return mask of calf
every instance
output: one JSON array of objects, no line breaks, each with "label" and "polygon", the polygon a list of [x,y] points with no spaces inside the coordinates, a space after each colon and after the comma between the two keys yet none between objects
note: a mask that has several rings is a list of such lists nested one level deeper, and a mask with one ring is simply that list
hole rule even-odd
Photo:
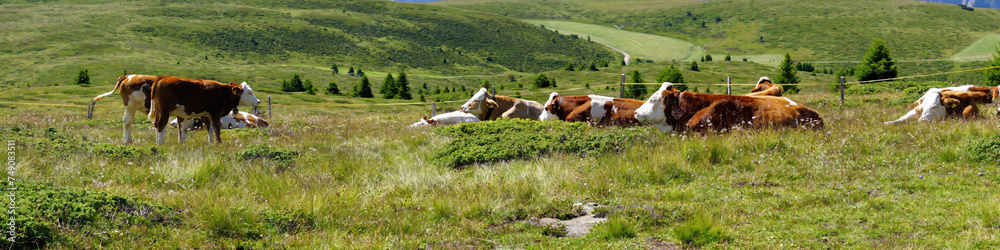
[{"label": "calf", "polygon": [[[266,121],[259,117],[250,113],[239,111],[241,112],[236,112],[230,113],[220,119],[221,123],[221,128],[226,129],[257,128],[266,128],[270,125]],[[207,124],[207,120],[203,117],[197,117],[192,119],[187,119],[182,122],[178,122],[176,118],[170,121],[170,125],[176,128],[180,125],[180,129],[188,131],[198,129]]]},{"label": "calf", "polygon": [[755,88],[750,91],[752,92],[745,95],[748,96],[778,96],[778,97],[782,96],[783,88],[779,85],[773,84],[769,78],[765,76],[759,79]]},{"label": "calf", "polygon": [[136,111],[140,111],[144,114],[148,114],[150,106],[150,92],[153,84],[156,80],[158,76],[146,75],[123,75],[119,77],[115,87],[112,91],[99,95],[92,99],[94,103],[106,97],[111,95],[116,91],[120,91],[122,102],[125,108],[123,123],[124,142],[129,145],[132,141],[131,132]]},{"label": "calf", "polygon": [[640,122],[649,123],[664,131],[685,131],[704,132],[710,130],[721,132],[726,131],[732,128],[745,126],[749,128],[784,127],[823,128],[823,121],[819,114],[786,98],[767,96],[739,96],[704,94],[688,92],[682,92],[674,89],[671,83],[664,83],[635,113],[636,117]]},{"label": "calf", "polygon": [[482,121],[493,120],[500,118],[520,118],[538,120],[542,113],[543,106],[537,102],[504,96],[491,96],[487,94],[486,88],[482,88],[468,101],[460,108],[464,112],[472,114]]},{"label": "calf", "polygon": [[[168,76],[160,76],[153,85],[150,94],[151,98],[149,118],[153,122],[157,135],[157,144],[164,144],[165,127],[171,115],[177,116],[179,121],[183,123],[185,119],[190,119],[198,117],[208,117],[209,137],[210,142],[214,136],[216,142],[221,143],[220,133],[221,125],[221,118],[232,111],[239,105],[256,106],[259,102],[249,85],[244,81],[241,85],[220,83],[216,81],[192,79]],[[184,142],[186,138],[186,131],[179,129],[179,141]]]},{"label": "calf", "polygon": [[446,126],[455,125],[463,123],[471,123],[481,121],[474,115],[470,114],[460,111],[454,111],[446,113],[439,114],[429,119],[427,119],[425,115],[424,118],[417,122],[409,126],[409,128],[413,128],[431,126]]}]

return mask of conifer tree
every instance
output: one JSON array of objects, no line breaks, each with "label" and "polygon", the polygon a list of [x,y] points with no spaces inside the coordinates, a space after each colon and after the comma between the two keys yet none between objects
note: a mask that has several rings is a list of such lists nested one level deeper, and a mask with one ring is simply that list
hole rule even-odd
[{"label": "conifer tree", "polygon": [[886,45],[886,41],[879,38],[875,38],[872,47],[867,51],[863,60],[858,66],[854,76],[860,81],[866,81],[882,79],[888,79],[898,77],[897,68],[890,55],[890,50]]}]

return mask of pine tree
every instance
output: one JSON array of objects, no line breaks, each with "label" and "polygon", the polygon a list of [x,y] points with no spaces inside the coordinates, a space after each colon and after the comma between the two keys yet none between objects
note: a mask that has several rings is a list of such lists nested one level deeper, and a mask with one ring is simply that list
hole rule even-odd
[{"label": "pine tree", "polygon": [[699,71],[699,69],[698,65],[696,61],[692,61],[690,65],[690,70],[695,71]]},{"label": "pine tree", "polygon": [[307,94],[314,95],[316,94],[315,91],[316,90],[312,83],[310,79],[306,79],[303,84],[303,88],[304,88]]},{"label": "pine tree", "polygon": [[592,71],[598,71],[598,69],[595,62],[592,61],[589,66],[589,70]]},{"label": "pine tree", "polygon": [[[677,83],[684,83],[684,79],[681,71],[672,64],[666,68],[662,71],[660,73],[657,77],[656,82],[660,83],[664,82]],[[675,85],[674,88],[680,91],[683,91],[687,89],[686,85]]]},{"label": "pine tree", "polygon": [[712,61],[713,59],[711,55],[705,55],[705,61],[708,62]]},{"label": "pine tree", "polygon": [[731,57],[730,55],[726,55],[726,58],[725,56],[724,61],[731,61]]},{"label": "pine tree", "polygon": [[550,86],[550,87],[555,88],[557,87],[556,79],[553,77],[554,78],[549,78]]},{"label": "pine tree", "polygon": [[872,47],[867,51],[863,60],[858,66],[854,76],[860,81],[866,81],[882,79],[889,79],[897,77],[897,68],[891,58],[889,48],[887,48],[885,39],[875,38]]},{"label": "pine tree", "polygon": [[[1000,85],[1000,68],[994,68],[992,69],[984,70],[983,74],[985,78],[987,85],[991,86],[995,86]],[[1000,67],[1000,47],[995,48],[996,53],[989,61],[988,67]],[[993,98],[998,98],[997,96]]]},{"label": "pine tree", "polygon": [[422,102],[426,102],[425,96],[422,94],[420,94],[419,97],[419,101]]},{"label": "pine tree", "polygon": [[434,94],[441,94],[441,91],[440,86],[436,86],[434,92]]},{"label": "pine tree", "polygon": [[365,74],[360,68],[356,70],[356,74],[360,76],[365,76]]},{"label": "pine tree", "polygon": [[91,84],[88,70],[87,69],[83,69],[78,72],[78,73],[74,80],[75,83],[79,85],[89,85]]},{"label": "pine tree", "polygon": [[550,83],[550,82],[547,76],[542,73],[541,73],[534,78],[533,79],[533,86],[536,87],[541,88],[545,88],[549,87]]},{"label": "pine tree", "polygon": [[[644,97],[648,91],[647,86],[638,84],[634,84],[628,86],[626,90],[626,95],[631,98],[636,99],[644,99]],[[629,73],[629,82],[636,83],[644,83],[645,81],[641,74],[638,70],[634,70]]]},{"label": "pine tree", "polygon": [[574,65],[571,61],[569,64],[568,62],[564,68],[564,70],[569,71],[574,71]]},{"label": "pine tree", "polygon": [[395,89],[396,85],[395,80],[391,74],[392,73],[388,73],[380,89],[379,93],[382,94],[385,99],[392,99],[396,98],[397,90]]},{"label": "pine tree", "polygon": [[426,90],[430,90],[428,88],[428,85],[425,83],[422,84],[422,89]]},{"label": "pine tree", "polygon": [[327,88],[326,87],[325,94],[328,95],[339,95],[340,93],[339,87],[337,85],[335,81],[330,81]]},{"label": "pine tree", "polygon": [[339,69],[337,64],[335,62],[333,65],[332,63],[331,70],[333,75],[335,75],[339,74]]},{"label": "pine tree", "polygon": [[350,75],[354,75],[355,72],[353,67],[352,65],[349,69],[348,74]]},{"label": "pine tree", "polygon": [[486,89],[489,90],[490,90],[492,86],[488,79],[484,79],[482,83],[481,87]]},{"label": "pine tree", "polygon": [[396,97],[406,100],[411,100],[412,98],[411,90],[408,81],[407,77],[404,71],[400,71],[398,79],[396,80],[397,88],[398,93]]},{"label": "pine tree", "polygon": [[798,93],[798,87],[794,85],[786,85],[789,84],[795,84],[800,82],[799,78],[797,76],[797,72],[793,64],[790,54],[786,52],[784,59],[781,63],[775,79],[775,83],[780,84],[787,84],[782,86],[786,93]]},{"label": "pine tree", "polygon": [[357,96],[363,98],[371,98],[375,97],[372,91],[372,87],[367,76],[362,76],[362,77],[359,81],[359,86],[360,86],[358,90]]}]

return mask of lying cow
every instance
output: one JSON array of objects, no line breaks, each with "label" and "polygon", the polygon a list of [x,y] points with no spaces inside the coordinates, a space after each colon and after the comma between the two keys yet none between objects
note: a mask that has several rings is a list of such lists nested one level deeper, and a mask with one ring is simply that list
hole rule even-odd
[{"label": "lying cow", "polygon": [[765,76],[759,79],[755,88],[750,91],[752,92],[745,95],[748,96],[778,96],[778,97],[782,96],[783,88],[779,85],[773,84],[769,78]]},{"label": "lying cow", "polygon": [[409,126],[409,128],[413,128],[431,126],[446,126],[455,125],[463,123],[470,123],[479,122],[480,120],[474,115],[460,111],[454,111],[450,112],[436,115],[429,119],[425,116],[419,121]]},{"label": "lying cow", "polygon": [[721,132],[736,127],[759,128],[780,127],[823,128],[823,121],[819,114],[812,110],[798,104],[787,98],[767,96],[741,96],[704,94],[689,92],[682,92],[674,89],[672,83],[666,82],[635,112],[636,117],[640,122],[652,124],[663,131],[691,131],[695,132],[716,131]]},{"label": "lying cow", "polygon": [[124,127],[124,140],[127,145],[133,141],[131,136],[133,121],[136,111],[140,111],[144,114],[148,114],[150,103],[149,97],[152,86],[158,76],[146,75],[133,75],[123,75],[119,77],[115,87],[112,91],[105,93],[93,98],[94,103],[120,90],[120,93],[125,110],[123,119]]},{"label": "lying cow", "polygon": [[[153,122],[157,135],[157,144],[164,144],[165,128],[171,115],[177,116],[179,122],[183,123],[185,119],[192,119],[198,117],[208,117],[209,137],[210,142],[214,136],[216,142],[221,143],[220,133],[221,125],[221,118],[232,111],[239,105],[256,106],[259,102],[249,85],[245,82],[239,85],[233,83],[227,84],[211,80],[202,80],[168,76],[160,76],[153,85],[150,93],[151,99],[148,119]],[[186,140],[186,131],[180,128],[178,139],[182,142]]]},{"label": "lying cow", "polygon": [[[590,108],[591,97],[598,95],[578,96],[561,96],[556,92],[552,92],[549,99],[545,103],[540,120],[554,120],[556,119],[564,121],[589,121],[591,113]],[[587,109],[579,109],[586,104],[587,105]],[[603,97],[607,99],[612,97]]]},{"label": "lying cow", "polygon": [[486,88],[482,88],[468,101],[461,106],[461,111],[475,115],[480,121],[494,120],[501,118],[520,118],[538,120],[542,113],[543,107],[539,102],[532,101],[503,96],[492,96],[488,94]]},{"label": "lying cow", "polygon": [[[963,105],[959,111],[949,111],[956,108],[966,99],[976,104],[982,104],[989,103],[996,104],[1000,102],[1000,98],[993,98],[997,95],[998,87],[977,87],[970,85],[941,88],[931,88],[920,98],[909,106],[910,111],[894,121],[885,122],[884,124],[892,124],[916,119],[919,121],[938,121],[944,119],[950,115],[963,117],[978,116],[978,107],[973,108],[969,108],[968,105],[977,106],[972,104]],[[946,106],[944,102],[946,97],[948,102],[951,106]],[[969,93],[968,95],[960,94],[961,93]],[[998,114],[1000,114],[1000,108],[998,108]],[[967,108],[971,109],[966,112]]]},{"label": "lying cow", "polygon": [[[221,123],[221,128],[226,129],[257,128],[266,128],[270,125],[266,121],[259,117],[250,113],[240,111],[237,113],[230,113],[220,119]],[[203,117],[196,117],[196,118],[184,120],[180,125],[180,129],[190,131],[202,128],[207,124],[207,120]],[[176,118],[170,121],[170,126],[177,128],[180,124]]]},{"label": "lying cow", "polygon": [[[640,125],[639,121],[635,117],[635,112],[644,102],[640,100],[617,98],[595,95],[587,95],[592,100],[577,110],[585,110],[589,111],[589,121],[592,126],[631,126]],[[578,112],[570,115],[569,119],[574,119],[573,115]]]}]

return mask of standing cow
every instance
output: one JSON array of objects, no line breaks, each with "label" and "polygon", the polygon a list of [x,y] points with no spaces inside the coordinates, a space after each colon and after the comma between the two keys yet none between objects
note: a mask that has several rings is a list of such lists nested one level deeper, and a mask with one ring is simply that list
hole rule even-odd
[{"label": "standing cow", "polygon": [[123,130],[125,143],[128,144],[132,142],[131,136],[133,121],[136,111],[140,111],[144,114],[148,114],[150,106],[150,92],[153,84],[156,80],[158,76],[146,75],[123,75],[119,77],[115,87],[112,91],[105,93],[93,98],[94,103],[120,90],[120,93],[125,110],[123,120],[124,126]]},{"label": "standing cow", "polygon": [[486,88],[482,88],[468,101],[461,106],[461,111],[475,115],[480,121],[494,120],[501,118],[520,118],[538,120],[542,113],[543,106],[538,102],[503,96],[492,96],[487,94]]},{"label": "standing cow", "polygon": [[[153,122],[157,135],[157,144],[164,144],[165,128],[171,115],[177,116],[182,124],[185,119],[190,119],[198,117],[207,117],[209,129],[209,142],[214,137],[216,142],[221,143],[220,133],[222,116],[231,113],[238,105],[257,106],[259,102],[249,85],[245,82],[239,85],[233,83],[227,84],[211,80],[202,80],[168,76],[160,76],[153,85],[150,93],[151,99],[149,120]],[[179,141],[184,142],[186,138],[186,131],[179,129]]]}]

